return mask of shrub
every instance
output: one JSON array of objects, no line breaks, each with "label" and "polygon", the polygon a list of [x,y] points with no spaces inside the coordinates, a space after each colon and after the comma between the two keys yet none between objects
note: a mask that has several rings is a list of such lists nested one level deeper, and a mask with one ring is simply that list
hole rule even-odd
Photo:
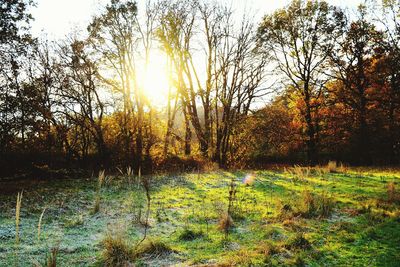
[{"label": "shrub", "polygon": [[262,242],[258,247],[258,253],[262,254],[263,256],[263,266],[275,266],[278,264],[277,263],[273,258],[273,256],[279,253],[280,253],[281,248],[271,242]]},{"label": "shrub", "polygon": [[210,171],[215,168],[214,164],[205,160],[201,158],[189,157],[180,157],[171,155],[166,158],[160,157],[154,157],[153,160],[154,168],[162,172],[178,173],[183,172],[188,172],[195,170],[199,170]]},{"label": "shrub", "polygon": [[288,203],[282,204],[284,203],[279,202],[280,207],[279,210],[279,218],[282,220],[290,219],[294,216],[293,214],[293,210],[292,206]]}]

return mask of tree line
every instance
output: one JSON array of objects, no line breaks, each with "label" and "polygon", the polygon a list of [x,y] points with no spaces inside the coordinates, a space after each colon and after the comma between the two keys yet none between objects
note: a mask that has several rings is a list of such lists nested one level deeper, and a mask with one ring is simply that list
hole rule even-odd
[{"label": "tree line", "polygon": [[[0,161],[4,169],[31,165],[72,166],[130,166],[150,171],[175,162],[188,161],[194,158],[216,162],[222,167],[255,165],[276,162],[301,162],[313,164],[331,159],[356,164],[395,164],[399,162],[400,142],[400,75],[399,56],[400,24],[399,20],[400,4],[396,1],[371,1],[359,7],[354,13],[321,1],[293,1],[287,6],[263,17],[262,21],[255,21],[248,12],[240,16],[231,6],[210,1],[148,1],[141,10],[134,1],[113,0],[93,17],[86,31],[71,33],[61,40],[49,41],[44,37],[34,38],[30,33],[31,16],[28,9],[35,3],[28,0],[1,1],[0,34]],[[155,105],[146,93],[147,88],[141,76],[146,76],[154,53],[161,53],[168,70],[167,96],[162,106]],[[263,106],[259,105],[261,100],[269,102]]]}]

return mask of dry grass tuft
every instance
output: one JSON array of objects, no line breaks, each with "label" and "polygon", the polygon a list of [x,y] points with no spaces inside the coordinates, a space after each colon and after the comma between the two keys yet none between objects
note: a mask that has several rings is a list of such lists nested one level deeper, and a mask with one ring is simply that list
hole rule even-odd
[{"label": "dry grass tuft", "polygon": [[167,255],[176,251],[170,248],[166,243],[158,239],[148,239],[141,243],[140,243],[139,247],[136,248],[135,253],[135,258],[144,257],[156,258]]},{"label": "dry grass tuft", "polygon": [[222,231],[227,232],[232,228],[234,227],[234,222],[232,218],[229,214],[225,213],[224,213],[221,217],[218,224],[218,229]]},{"label": "dry grass tuft", "polygon": [[311,247],[311,243],[305,238],[304,234],[300,232],[301,233],[296,233],[296,235],[289,239],[285,245],[285,248],[292,250],[301,249],[305,250],[306,249],[310,249]]},{"label": "dry grass tuft", "polygon": [[56,267],[57,265],[57,256],[59,251],[59,247],[57,246],[58,247],[53,247],[51,250],[51,252],[47,260],[47,267]]},{"label": "dry grass tuft", "polygon": [[306,181],[306,179],[310,177],[311,172],[312,168],[310,167],[302,167],[299,165],[295,165],[291,168],[284,168],[284,173],[292,177],[293,182],[302,182]]},{"label": "dry grass tuft", "polygon": [[336,173],[338,168],[338,165],[336,161],[329,161],[327,165],[326,166],[327,169],[329,173]]},{"label": "dry grass tuft", "polygon": [[34,259],[33,258],[32,266],[37,267],[56,267],[57,265],[57,256],[59,252],[59,244],[56,246],[51,248],[50,250],[50,254],[46,253],[43,262],[40,262]]},{"label": "dry grass tuft", "polygon": [[271,242],[266,241],[263,241],[258,245],[257,250],[260,254],[264,255],[265,257],[274,255],[280,252],[281,248]]},{"label": "dry grass tuft", "polygon": [[387,198],[390,203],[396,202],[400,200],[400,197],[397,191],[396,192],[396,187],[394,182],[389,182],[387,185]]},{"label": "dry grass tuft", "polygon": [[41,235],[41,229],[42,221],[46,207],[45,207],[42,212],[39,218],[37,233],[37,237],[38,241],[40,241]]},{"label": "dry grass tuft", "polygon": [[242,248],[237,251],[232,255],[226,258],[223,262],[216,265],[220,267],[225,266],[229,267],[232,266],[258,266],[256,262],[255,261],[256,257],[260,255],[257,252],[257,251],[245,248]]},{"label": "dry grass tuft", "polygon": [[180,240],[187,241],[191,241],[200,238],[204,237],[204,233],[202,231],[194,230],[186,228],[179,234],[178,239]]},{"label": "dry grass tuft", "polygon": [[329,174],[329,172],[328,168],[323,167],[318,165],[319,166],[314,167],[313,169],[315,174],[320,177],[324,177],[328,172]]},{"label": "dry grass tuft", "polygon": [[125,171],[117,167],[117,169],[119,172],[122,178],[124,178],[121,180],[125,182],[129,185],[132,185],[133,183],[133,177],[134,177],[133,173],[133,169],[129,166],[127,166]]},{"label": "dry grass tuft", "polygon": [[316,195],[312,194],[309,190],[304,190],[301,195],[301,203],[299,213],[304,217],[326,217],[330,216],[333,210],[334,206],[334,202],[333,198],[329,196],[325,191],[320,195]]},{"label": "dry grass tuft", "polygon": [[102,255],[102,258],[104,266],[126,266],[135,259],[135,254],[133,248],[129,244],[123,237],[122,233],[108,233],[102,242],[102,245],[104,248]]},{"label": "dry grass tuft", "polygon": [[17,194],[16,210],[15,217],[15,222],[16,226],[15,233],[16,243],[18,246],[19,242],[19,235],[20,217],[20,213],[22,201],[22,198],[23,192]]},{"label": "dry grass tuft", "polygon": [[94,208],[93,209],[93,213],[97,213],[100,211],[101,193],[101,189],[104,182],[106,178],[104,169],[103,170],[99,172],[98,178],[98,182],[96,192]]},{"label": "dry grass tuft", "polygon": [[329,173],[346,173],[347,171],[347,167],[345,167],[343,163],[339,163],[336,161],[329,161],[325,168],[326,168]]},{"label": "dry grass tuft", "polygon": [[290,220],[297,217],[309,218],[316,217],[329,217],[332,213],[335,206],[335,202],[332,196],[329,196],[328,193],[324,192],[318,195],[313,193],[310,190],[304,189],[301,194],[294,199],[289,202],[291,203],[281,204],[280,212],[278,218],[282,220]]}]

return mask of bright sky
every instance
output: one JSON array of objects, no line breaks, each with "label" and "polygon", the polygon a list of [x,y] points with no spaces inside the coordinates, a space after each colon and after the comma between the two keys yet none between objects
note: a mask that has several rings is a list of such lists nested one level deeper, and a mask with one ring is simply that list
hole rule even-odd
[{"label": "bright sky", "polygon": [[[98,9],[100,5],[104,5],[110,0],[36,0],[37,6],[32,10],[32,14],[35,19],[32,25],[32,29],[35,36],[39,35],[42,31],[47,34],[51,38],[62,38],[70,32],[74,28],[81,29],[85,29],[92,16]],[[265,14],[288,4],[291,0],[218,0],[234,4],[234,8],[240,10],[249,9],[253,11],[252,14],[256,13],[255,19],[259,19]],[[353,8],[364,1],[360,0],[328,0],[329,3],[346,7]],[[139,8],[141,7],[146,0],[138,0]]]}]

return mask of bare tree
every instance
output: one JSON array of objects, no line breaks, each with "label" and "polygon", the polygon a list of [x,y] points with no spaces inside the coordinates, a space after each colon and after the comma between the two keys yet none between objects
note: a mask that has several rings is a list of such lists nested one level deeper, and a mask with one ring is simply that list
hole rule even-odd
[{"label": "bare tree", "polygon": [[[58,67],[64,69],[60,72],[64,74],[59,88],[57,92],[57,97],[59,98],[63,108],[63,113],[66,118],[80,128],[82,133],[88,133],[94,142],[102,164],[107,164],[109,153],[104,140],[103,130],[103,119],[105,115],[105,107],[106,103],[105,99],[101,97],[101,89],[103,89],[101,82],[98,78],[99,76],[97,64],[91,59],[85,42],[74,37],[59,46],[58,53],[59,63]],[[83,147],[87,150],[91,141],[86,141]],[[84,134],[81,140],[85,141]]]},{"label": "bare tree", "polygon": [[223,16],[224,22],[222,35],[217,47],[215,85],[215,118],[216,144],[214,157],[222,166],[226,166],[228,154],[231,146],[231,138],[235,126],[249,113],[251,105],[255,98],[262,96],[268,93],[263,83],[265,76],[265,67],[267,63],[267,58],[265,54],[257,53],[255,46],[256,42],[255,27],[250,21],[244,18],[241,22],[238,29],[231,25],[231,16],[229,11]]},{"label": "bare tree", "polygon": [[[131,151],[130,144],[133,137],[136,146],[133,151],[135,162],[135,167],[139,169],[143,161],[144,137],[144,121],[145,105],[149,106],[143,91],[143,85],[140,81],[139,74],[139,70],[143,70],[146,73],[152,47],[152,37],[155,26],[155,14],[158,14],[149,3],[146,7],[143,25],[141,24],[138,15],[136,3],[132,1],[121,2],[123,1],[113,0],[106,8],[105,13],[94,18],[88,29],[90,34],[89,41],[94,49],[98,52],[106,69],[99,71],[104,82],[112,87],[116,91],[122,94],[123,99],[124,121],[122,128],[125,138],[125,148],[127,152]],[[133,125],[133,129],[129,126]]]}]

